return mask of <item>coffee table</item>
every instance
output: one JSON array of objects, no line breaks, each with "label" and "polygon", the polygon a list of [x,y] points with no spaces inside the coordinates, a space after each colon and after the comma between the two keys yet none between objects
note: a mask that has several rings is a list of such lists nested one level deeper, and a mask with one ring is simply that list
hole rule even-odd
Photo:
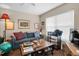
[{"label": "coffee table", "polygon": [[[29,44],[26,42],[24,42],[24,43],[20,45],[21,53],[21,55],[27,55],[31,54],[36,51],[38,51],[45,48],[49,47],[50,46],[55,45],[57,44],[53,43],[47,41],[43,39],[39,39],[41,40],[35,40],[31,42],[29,42]],[[26,43],[26,46],[23,45]]]}]

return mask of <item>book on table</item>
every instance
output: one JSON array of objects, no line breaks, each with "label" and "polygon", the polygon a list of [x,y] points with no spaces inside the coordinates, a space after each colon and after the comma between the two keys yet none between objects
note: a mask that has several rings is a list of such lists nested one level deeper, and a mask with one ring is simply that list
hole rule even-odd
[{"label": "book on table", "polygon": [[24,45],[22,46],[27,47],[31,46],[33,45],[29,42],[27,42],[22,44]]},{"label": "book on table", "polygon": [[33,47],[31,46],[27,46],[29,47],[25,47],[23,48],[24,52],[32,52],[33,51]]}]

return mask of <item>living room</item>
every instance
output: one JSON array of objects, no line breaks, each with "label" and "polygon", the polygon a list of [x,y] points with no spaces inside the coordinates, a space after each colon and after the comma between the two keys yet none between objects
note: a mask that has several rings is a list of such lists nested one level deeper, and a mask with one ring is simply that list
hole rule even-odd
[{"label": "living room", "polygon": [[[79,29],[79,18],[78,20],[79,6],[78,8],[79,4],[78,3],[74,4],[76,3],[0,3],[0,55],[3,56],[30,56],[28,55],[33,56],[72,56],[79,55],[79,51],[78,46],[74,46],[77,45],[79,45],[78,42],[79,44],[79,39],[78,39],[79,37],[73,37],[72,33],[73,32],[71,31],[76,32],[78,33]],[[79,34],[77,34],[75,35],[78,36]],[[77,42],[74,39],[76,38]]]}]

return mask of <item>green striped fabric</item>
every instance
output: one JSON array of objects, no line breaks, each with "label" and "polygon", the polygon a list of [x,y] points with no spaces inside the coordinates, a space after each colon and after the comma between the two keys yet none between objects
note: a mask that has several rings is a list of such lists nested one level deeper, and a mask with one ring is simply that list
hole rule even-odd
[{"label": "green striped fabric", "polygon": [[11,49],[12,47],[10,43],[9,42],[5,42],[1,44],[0,45],[0,50],[4,53],[8,53]]}]

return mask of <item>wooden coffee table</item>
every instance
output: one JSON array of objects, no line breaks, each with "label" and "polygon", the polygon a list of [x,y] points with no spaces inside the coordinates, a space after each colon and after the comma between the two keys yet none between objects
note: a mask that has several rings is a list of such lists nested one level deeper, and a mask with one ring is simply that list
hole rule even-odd
[{"label": "wooden coffee table", "polygon": [[[24,42],[24,43],[20,45],[21,53],[21,55],[27,55],[32,53],[36,51],[38,51],[42,49],[46,48],[50,46],[55,45],[55,43],[51,43],[43,39],[39,39],[41,40],[35,40],[31,42],[29,42],[29,44],[26,42]],[[30,46],[24,46],[24,44],[28,45]]]}]

